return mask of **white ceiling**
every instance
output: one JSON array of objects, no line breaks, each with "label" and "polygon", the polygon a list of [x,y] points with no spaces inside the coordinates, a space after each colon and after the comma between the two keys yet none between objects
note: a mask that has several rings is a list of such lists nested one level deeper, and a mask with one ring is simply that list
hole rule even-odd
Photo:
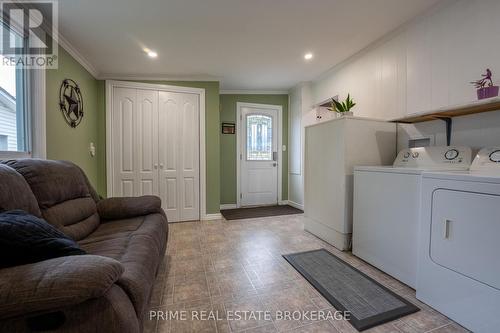
[{"label": "white ceiling", "polygon": [[[221,81],[221,89],[244,90],[285,90],[302,81],[312,80],[343,60],[433,5],[440,0],[94,0],[59,0],[59,31],[96,69],[101,77],[166,77],[174,79],[213,79]],[[149,59],[142,50],[145,46],[156,51],[160,55],[155,59]],[[306,63],[303,57],[307,50],[314,53],[314,59]]]}]

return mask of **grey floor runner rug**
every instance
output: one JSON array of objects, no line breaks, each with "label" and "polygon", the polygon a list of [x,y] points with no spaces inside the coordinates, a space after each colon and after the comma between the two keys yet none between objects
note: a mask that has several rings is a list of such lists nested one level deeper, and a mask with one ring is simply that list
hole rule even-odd
[{"label": "grey floor runner rug", "polygon": [[338,311],[350,311],[350,323],[359,331],[367,329],[418,311],[417,307],[405,299],[401,297],[363,273],[324,249],[284,255],[283,257],[317,289]]}]

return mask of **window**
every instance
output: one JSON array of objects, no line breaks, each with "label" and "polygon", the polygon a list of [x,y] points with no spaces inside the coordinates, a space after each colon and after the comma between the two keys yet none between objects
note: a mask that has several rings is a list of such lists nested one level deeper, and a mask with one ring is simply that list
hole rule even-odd
[{"label": "window", "polygon": [[8,136],[6,135],[0,135],[0,151],[7,151],[8,149]]},{"label": "window", "polygon": [[[18,67],[8,65],[4,65],[2,60],[0,63],[0,152],[24,152],[26,153],[30,151],[29,142],[30,144],[29,118],[27,115],[27,110],[29,91],[28,79],[29,71]],[[13,30],[10,30],[12,40],[16,43],[23,43],[23,38]],[[0,60],[4,55],[0,53]]]},{"label": "window", "polygon": [[249,115],[246,117],[247,139],[247,160],[252,161],[269,161],[273,159],[272,152],[272,139],[273,135],[272,130],[272,117],[261,115]]}]

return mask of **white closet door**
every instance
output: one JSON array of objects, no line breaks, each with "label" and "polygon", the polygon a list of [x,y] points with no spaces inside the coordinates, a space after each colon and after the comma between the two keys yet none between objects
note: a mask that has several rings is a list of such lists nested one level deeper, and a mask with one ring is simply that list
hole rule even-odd
[{"label": "white closet door", "polygon": [[113,189],[113,196],[135,196],[158,193],[158,172],[156,168],[158,161],[158,129],[157,125],[158,113],[158,92],[154,91],[123,88],[115,88],[114,95],[112,118],[112,133],[114,170]]},{"label": "white closet door", "polygon": [[137,90],[137,120],[135,124],[136,134],[136,149],[135,147],[137,165],[138,179],[139,184],[137,194],[135,195],[158,195],[158,128],[158,91],[148,90]]},{"label": "white closet door", "polygon": [[199,214],[199,99],[197,94],[179,93],[159,91],[159,149],[160,183],[160,195],[164,207],[170,222],[180,221],[199,220]]}]

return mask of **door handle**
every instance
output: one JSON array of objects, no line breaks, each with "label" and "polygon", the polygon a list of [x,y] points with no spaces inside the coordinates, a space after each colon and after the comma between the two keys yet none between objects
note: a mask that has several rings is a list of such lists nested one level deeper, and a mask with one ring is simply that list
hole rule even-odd
[{"label": "door handle", "polygon": [[163,169],[164,165],[163,163],[160,163],[160,168]]},{"label": "door handle", "polygon": [[275,167],[277,166],[277,163],[273,163],[272,166]]},{"label": "door handle", "polygon": [[449,237],[449,226],[451,222],[451,220],[447,219],[444,220],[443,233],[443,237],[444,239],[448,239]]},{"label": "door handle", "polygon": [[278,153],[277,152],[273,152],[272,155],[272,157],[273,161],[277,161],[278,155]]},{"label": "door handle", "polygon": [[158,169],[158,164],[155,163],[153,166],[154,166],[154,169]]}]

